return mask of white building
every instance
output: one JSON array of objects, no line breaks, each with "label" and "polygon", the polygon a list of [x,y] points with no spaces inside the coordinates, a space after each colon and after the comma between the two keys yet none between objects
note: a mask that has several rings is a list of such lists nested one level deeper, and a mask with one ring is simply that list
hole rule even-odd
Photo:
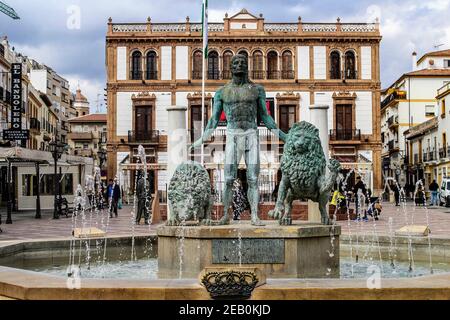
[{"label": "white building", "polygon": [[389,87],[382,92],[381,113],[381,132],[383,144],[383,174],[387,177],[395,177],[398,181],[399,175],[406,167],[407,160],[406,146],[404,134],[408,129],[423,123],[438,115],[438,109],[436,95],[437,90],[450,81],[450,69],[449,65],[450,57],[450,50],[428,53],[416,62],[416,54],[413,52],[413,71],[404,74]]}]

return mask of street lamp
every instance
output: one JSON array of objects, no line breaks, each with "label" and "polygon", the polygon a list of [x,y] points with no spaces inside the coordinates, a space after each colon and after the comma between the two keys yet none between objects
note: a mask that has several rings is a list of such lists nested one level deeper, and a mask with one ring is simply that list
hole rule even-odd
[{"label": "street lamp", "polygon": [[55,139],[55,140],[50,143],[49,144],[49,148],[54,160],[55,167],[54,168],[54,194],[55,192],[54,201],[54,210],[53,219],[59,219],[60,209],[60,203],[58,200],[58,195],[57,190],[59,190],[58,186],[59,184],[59,178],[57,172],[57,162],[61,157],[63,153],[66,145],[60,142]]}]

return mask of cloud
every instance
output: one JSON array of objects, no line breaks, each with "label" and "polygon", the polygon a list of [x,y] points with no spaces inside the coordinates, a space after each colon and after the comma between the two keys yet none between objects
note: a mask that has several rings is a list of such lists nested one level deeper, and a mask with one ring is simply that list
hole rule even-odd
[{"label": "cloud", "polygon": [[[9,2],[20,15],[21,20],[14,21],[3,15],[0,16],[0,35],[6,34],[18,51],[48,65],[70,81],[72,90],[76,89],[78,81],[92,104],[105,86],[105,38],[108,18],[112,17],[114,22],[144,22],[149,15],[154,22],[183,22],[188,15],[193,23],[201,20],[201,0],[70,0],[16,0]],[[244,8],[256,15],[262,12],[267,22],[295,22],[300,14],[304,22],[333,22],[340,16],[343,22],[373,22],[377,16],[380,20],[383,39],[381,45],[381,70],[383,86],[387,86],[403,73],[411,69],[411,51],[416,50],[419,55],[434,50],[434,46],[445,43],[440,49],[450,48],[450,0],[405,0],[397,3],[389,0],[374,1],[370,0],[348,1],[323,0],[319,1],[285,0],[281,1],[265,0],[209,0],[209,13],[210,21],[222,21],[226,11],[230,16]],[[67,20],[73,18],[74,11],[67,12],[71,6],[78,6],[80,15],[80,29],[67,29]]]}]

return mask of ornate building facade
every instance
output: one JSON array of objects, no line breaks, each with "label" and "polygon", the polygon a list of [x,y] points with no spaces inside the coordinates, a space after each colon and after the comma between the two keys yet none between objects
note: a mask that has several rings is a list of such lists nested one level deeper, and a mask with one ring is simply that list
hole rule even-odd
[{"label": "ornate building facade", "polygon": [[[381,40],[378,23],[342,23],[339,18],[335,23],[305,23],[300,18],[295,23],[267,23],[262,15],[255,16],[244,9],[232,17],[225,16],[222,23],[210,23],[206,78],[206,114],[210,116],[215,91],[231,79],[230,64],[231,58],[238,53],[248,56],[250,81],[264,85],[267,95],[267,108],[281,129],[287,131],[296,121],[309,120],[309,106],[313,104],[329,104],[330,151],[332,156],[343,162],[344,170],[363,176],[373,190],[381,190],[380,79],[379,48]],[[147,149],[149,166],[152,171],[154,189],[164,193],[166,187],[167,131],[168,117],[166,107],[172,105],[185,106],[187,110],[187,127],[192,141],[200,136],[201,120],[202,37],[201,23],[191,23],[188,17],[184,23],[153,23],[149,17],[147,23],[114,23],[109,19],[106,46],[108,123],[108,174],[112,177],[115,172],[126,175],[135,168],[137,146],[141,143]],[[260,127],[262,150],[261,190],[276,182],[282,143],[275,140],[271,133]],[[205,150],[206,167],[210,170],[212,179],[219,183],[222,179],[226,119],[225,117]]]}]

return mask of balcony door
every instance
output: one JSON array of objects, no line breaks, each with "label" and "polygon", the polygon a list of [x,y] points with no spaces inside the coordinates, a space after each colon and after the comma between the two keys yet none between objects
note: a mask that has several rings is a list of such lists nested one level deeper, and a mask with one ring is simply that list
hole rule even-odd
[{"label": "balcony door", "polygon": [[352,140],[352,136],[353,130],[352,125],[353,121],[352,108],[352,104],[337,104],[336,107],[336,140]]},{"label": "balcony door", "polygon": [[296,120],[296,105],[280,105],[279,108],[279,127],[283,132],[288,133],[290,129],[294,124]]},{"label": "balcony door", "polygon": [[145,140],[150,138],[152,131],[152,108],[149,106],[135,106],[135,136],[137,140]]}]

